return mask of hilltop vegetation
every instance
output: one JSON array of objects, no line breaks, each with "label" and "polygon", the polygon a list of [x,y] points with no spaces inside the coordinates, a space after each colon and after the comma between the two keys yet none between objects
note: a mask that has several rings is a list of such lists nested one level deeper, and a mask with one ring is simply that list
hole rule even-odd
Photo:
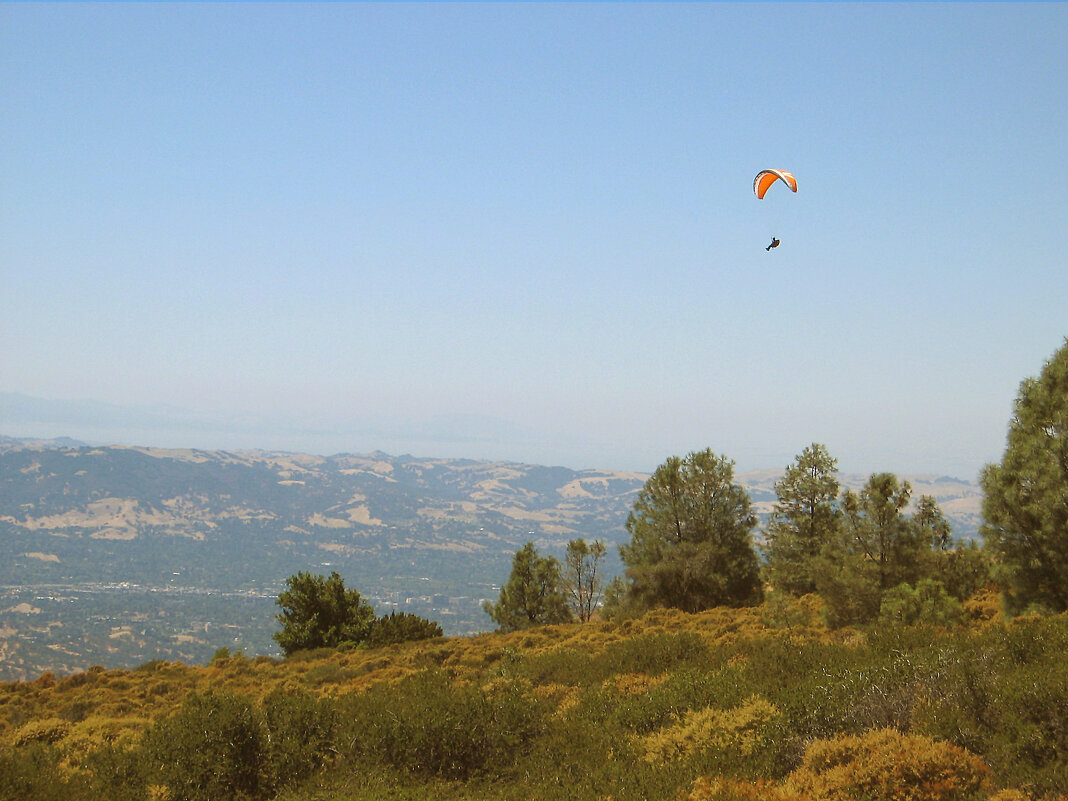
[{"label": "hilltop vegetation", "polygon": [[717,609],[695,614],[663,609],[617,624],[602,621],[371,648],[296,653],[286,661],[221,653],[205,667],[155,661],[133,670],[92,669],[74,676],[0,685],[0,799],[224,801],[230,799],[365,801],[384,798],[458,801],[663,800],[907,798],[922,801],[1051,798],[1068,790],[1068,676],[1061,661],[1068,646],[1068,615],[1000,621],[994,595],[979,595],[967,604],[967,624],[950,629],[906,626],[829,630],[820,623],[818,597],[743,609]]},{"label": "hilltop vegetation", "polygon": [[382,614],[394,610],[434,618],[448,634],[474,633],[490,626],[480,604],[494,594],[515,549],[531,536],[550,547],[574,537],[597,537],[622,528],[630,501],[645,479],[635,474],[473,461],[372,455],[323,457],[254,451],[238,453],[27,443],[0,439],[0,678],[32,678],[47,670],[65,674],[96,663],[130,667],[155,658],[204,662],[220,647],[274,654],[273,597],[294,572],[339,570]]},{"label": "hilltop vegetation", "polygon": [[673,801],[1016,801],[1068,799],[1068,621],[1065,495],[1068,490],[1068,342],[1037,378],[1023,383],[1004,459],[984,472],[987,551],[953,542],[951,525],[932,496],[912,502],[912,486],[891,473],[873,474],[859,490],[839,490],[835,462],[821,445],[809,446],[776,484],[763,566],[751,536],[759,521],[747,492],[734,480],[733,462],[708,450],[670,459],[644,484],[625,523],[631,541],[619,550],[627,570],[606,589],[603,613],[593,620],[583,599],[599,594],[596,566],[605,549],[570,540],[566,572],[528,543],[517,554],[498,603],[486,606],[501,631],[476,637],[444,639],[434,623],[413,617],[380,616],[334,572],[327,578],[299,572],[278,599],[285,661],[220,650],[204,668],[153,660],[134,670],[91,669],[71,676],[0,685],[0,800],[237,801],[363,801],[371,799]]},{"label": "hilltop vegetation", "polygon": [[[32,442],[0,438],[0,679],[33,678],[47,670],[66,674],[96,663],[129,668],[153,659],[205,662],[219,647],[274,654],[273,598],[293,573],[339,571],[380,613],[409,612],[436,620],[447,634],[476,633],[494,625],[481,606],[495,597],[516,550],[532,539],[543,552],[561,556],[570,539],[606,542],[605,575],[620,571],[617,545],[623,543],[628,512],[648,476],[632,473],[376,454],[326,457],[264,452],[181,451],[147,448],[91,447],[70,441]],[[946,478],[912,478],[917,493],[936,496],[959,538],[976,537],[980,500],[978,485]],[[771,514],[779,470],[740,475],[759,516]],[[842,486],[863,486],[866,476],[840,476]]]}]

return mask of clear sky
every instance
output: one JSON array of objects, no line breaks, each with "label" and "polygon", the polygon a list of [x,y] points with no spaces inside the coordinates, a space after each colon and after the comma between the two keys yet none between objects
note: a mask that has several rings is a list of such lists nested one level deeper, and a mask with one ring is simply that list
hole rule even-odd
[{"label": "clear sky", "polygon": [[[152,445],[396,453],[502,459],[585,468],[651,470],[668,456],[709,447],[736,460],[740,469],[781,468],[811,441],[825,443],[847,471],[941,472],[969,479],[1000,455],[1019,382],[1037,373],[1068,335],[1068,3],[136,4],[2,3],[0,9],[0,390],[9,401],[0,433]],[[767,166],[794,171],[800,190],[753,198],[752,177]]]}]

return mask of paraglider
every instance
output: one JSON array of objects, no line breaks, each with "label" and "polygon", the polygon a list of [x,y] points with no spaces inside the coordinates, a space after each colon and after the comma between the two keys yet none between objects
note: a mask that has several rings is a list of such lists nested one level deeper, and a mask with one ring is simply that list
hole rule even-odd
[{"label": "paraglider", "polygon": [[797,191],[797,183],[795,178],[792,173],[782,170],[774,170],[770,169],[761,171],[754,180],[754,193],[758,199],[763,199],[767,191],[777,180],[782,180],[795,194]]},{"label": "paraglider", "polygon": [[[793,192],[797,193],[797,183],[793,174],[784,170],[767,169],[758,173],[754,180],[754,193],[758,199],[763,200],[767,192],[776,182],[781,181]],[[769,252],[780,245],[780,240],[773,235],[771,244],[764,249]]]}]

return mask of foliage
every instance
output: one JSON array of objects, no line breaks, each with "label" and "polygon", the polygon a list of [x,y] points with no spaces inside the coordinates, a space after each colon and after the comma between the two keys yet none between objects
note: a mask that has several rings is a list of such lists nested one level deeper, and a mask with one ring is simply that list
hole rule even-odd
[{"label": "foliage", "polygon": [[860,735],[813,742],[807,750],[801,767],[790,775],[787,782],[800,796],[825,801],[854,801],[858,799],[877,798],[883,801],[968,801],[979,798],[990,772],[980,758],[956,746],[921,736],[902,734],[892,729],[882,729]]},{"label": "foliage", "polygon": [[[961,801],[1000,791],[1004,801],[1025,801],[1007,790],[1027,791],[1026,801],[1051,801],[1068,786],[1068,677],[1062,667],[1068,647],[1068,615],[987,620],[982,626],[913,626],[904,620],[862,628],[829,629],[819,622],[819,598],[782,596],[763,607],[718,608],[694,614],[663,608],[624,621],[532,627],[507,633],[303,652],[283,661],[234,655],[200,666],[158,661],[133,671],[95,669],[79,678],[0,684],[0,800],[175,801],[186,798],[360,801],[434,798],[446,801],[639,801],[774,799],[788,801],[856,798],[900,767],[900,797]],[[969,798],[969,782],[982,772],[977,759],[989,768],[988,783]],[[847,756],[833,769],[815,758],[820,751]]]},{"label": "foliage", "polygon": [[963,608],[960,602],[948,594],[941,583],[930,579],[922,579],[914,587],[903,583],[883,595],[880,610],[880,621],[884,623],[913,625],[923,623],[934,625],[947,626],[959,623],[963,613]]},{"label": "foliage", "polygon": [[957,648],[942,655],[939,666],[940,680],[930,686],[915,712],[916,726],[934,736],[947,738],[983,756],[1005,784],[1029,787],[1040,793],[1068,792],[1068,673],[1064,668],[1063,658],[1068,649],[1068,617],[1061,615],[1054,618],[1020,618],[1007,626],[988,626],[981,636],[965,639]]},{"label": "foliage", "polygon": [[982,534],[988,547],[1003,567],[1001,579],[1008,590],[1013,611],[1020,611],[1035,603],[1056,611],[1068,610],[1068,342],[1067,338],[1064,345],[1047,361],[1038,378],[1029,378],[1022,382],[1009,427],[1006,450],[1000,463],[987,465],[980,478],[984,493]]},{"label": "foliage", "polygon": [[[930,623],[941,623],[956,616],[956,607],[951,601],[934,602],[927,598],[947,593],[942,578],[951,583],[953,596],[960,602],[985,581],[986,573],[981,556],[975,560],[976,550],[965,547],[947,551],[950,541],[949,525],[933,497],[921,496],[914,514],[906,514],[911,496],[911,485],[889,472],[872,475],[859,493],[848,489],[841,497],[841,525],[837,539],[825,543],[810,569],[817,589],[825,602],[824,611],[828,624],[838,627],[871,622],[883,614],[900,618],[909,607],[919,615],[931,613]],[[941,590],[926,582],[937,582]]]},{"label": "foliage", "polygon": [[656,469],[639,494],[625,526],[632,539],[620,549],[630,583],[628,595],[638,608],[671,607],[694,612],[720,605],[743,606],[760,602],[762,591],[752,536],[756,523],[747,491],[733,481],[733,461],[707,450],[670,458]]},{"label": "foliage", "polygon": [[190,695],[175,714],[156,722],[144,736],[144,747],[153,781],[167,789],[169,801],[221,801],[225,799],[261,799],[267,797],[269,786],[267,733],[253,706],[245,699],[230,694],[210,692]]},{"label": "foliage", "polygon": [[933,554],[931,577],[941,583],[945,588],[947,593],[962,603],[973,596],[991,581],[991,566],[986,554],[973,542],[953,548],[938,551]]},{"label": "foliage", "polygon": [[410,613],[393,611],[388,615],[381,616],[373,621],[366,639],[367,644],[372,647],[381,647],[392,644],[441,637],[443,633],[441,627],[436,623]]},{"label": "foliage", "polygon": [[341,705],[342,717],[346,722],[342,740],[350,743],[351,755],[367,761],[380,761],[414,774],[455,779],[465,779],[501,768],[536,734],[540,726],[537,701],[523,694],[519,685],[508,682],[482,686],[456,684],[442,671],[430,670],[412,676],[389,688],[380,687],[346,698]]},{"label": "foliage", "polygon": [[274,690],[263,699],[261,707],[267,742],[267,760],[270,780],[273,787],[283,787],[295,784],[320,771],[328,762],[334,751],[334,739],[338,721],[334,705],[326,699],[315,697],[303,691],[287,691],[279,688]]},{"label": "foliage", "polygon": [[286,580],[287,589],[279,594],[277,602],[282,611],[277,617],[283,628],[273,636],[286,655],[299,650],[337,646],[343,643],[360,643],[368,636],[374,614],[371,606],[362,599],[358,590],[345,588],[343,579],[335,570],[328,578],[302,571]]},{"label": "foliage", "polygon": [[603,588],[603,582],[601,562],[606,552],[606,545],[599,540],[589,545],[582,539],[568,541],[562,576],[563,585],[572,611],[580,622],[588,622],[598,606]]},{"label": "foliage", "polygon": [[708,707],[698,710],[689,710],[675,723],[643,738],[640,745],[646,762],[663,762],[683,756],[710,750],[734,750],[743,755],[749,755],[761,744],[769,722],[777,713],[776,708],[760,696],[753,696],[731,710]]},{"label": "foliage", "polygon": [[836,539],[839,523],[839,511],[836,504],[840,484],[835,476],[837,462],[823,445],[813,443],[797,456],[795,462],[787,467],[784,476],[774,485],[777,499],[766,528],[766,568],[770,582],[776,589],[800,596],[816,591],[816,582],[812,571],[817,558],[824,547]]},{"label": "foliage", "polygon": [[540,557],[532,542],[528,543],[515,554],[511,574],[507,583],[501,590],[497,604],[487,601],[484,606],[485,611],[498,625],[498,630],[502,632],[514,631],[535,626],[565,622],[571,618],[563,590],[559,563],[554,557]]},{"label": "foliage", "polygon": [[23,748],[0,747],[0,801],[74,801],[84,797],[85,788],[82,783],[65,776],[59,766],[60,755],[55,748],[38,742]]},{"label": "foliage", "polygon": [[16,731],[13,738],[14,745],[22,746],[32,743],[54,744],[68,736],[72,727],[70,722],[56,718],[29,721]]},{"label": "foliage", "polygon": [[873,474],[859,494],[848,490],[843,496],[842,502],[846,535],[852,553],[862,556],[869,567],[873,582],[882,592],[903,582],[912,582],[918,577],[922,549],[927,545],[917,527],[912,525],[904,512],[911,495],[911,486],[908,481],[902,482],[892,473]]}]

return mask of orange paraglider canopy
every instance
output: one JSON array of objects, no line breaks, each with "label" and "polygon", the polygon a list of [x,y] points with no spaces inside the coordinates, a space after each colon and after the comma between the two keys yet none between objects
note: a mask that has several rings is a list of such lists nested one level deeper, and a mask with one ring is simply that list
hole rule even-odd
[{"label": "orange paraglider canopy", "polygon": [[763,199],[766,192],[773,183],[778,180],[782,180],[793,192],[797,193],[797,185],[796,180],[792,173],[782,170],[769,169],[759,172],[754,181],[754,192],[758,199]]}]

